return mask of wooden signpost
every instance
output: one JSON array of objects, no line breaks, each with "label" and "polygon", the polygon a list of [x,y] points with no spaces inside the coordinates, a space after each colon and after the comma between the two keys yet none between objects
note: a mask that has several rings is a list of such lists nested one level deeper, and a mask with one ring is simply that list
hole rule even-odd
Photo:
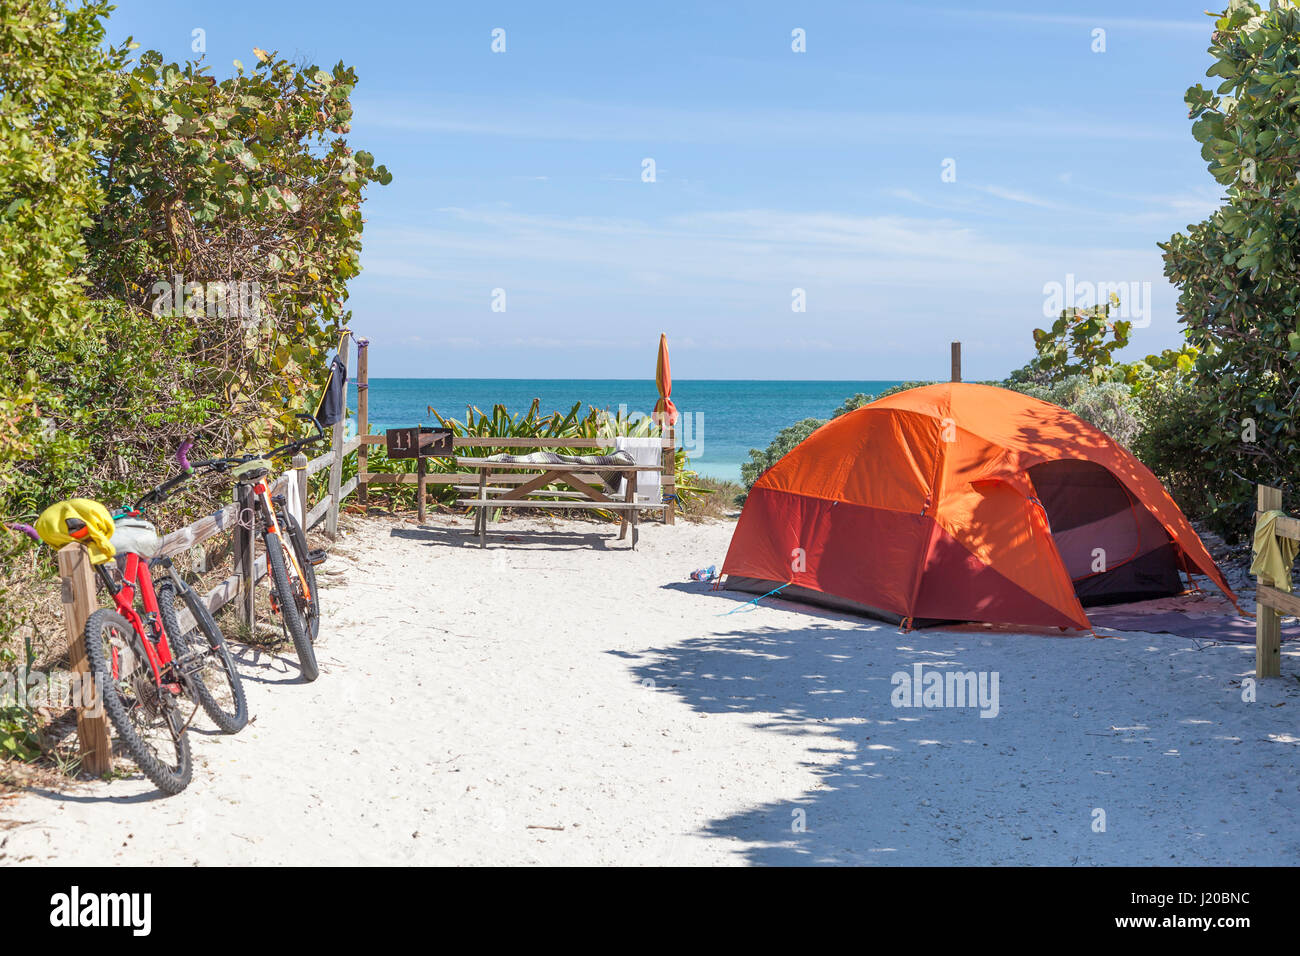
[{"label": "wooden signpost", "polygon": [[391,459],[415,459],[417,463],[417,518],[420,523],[426,522],[426,458],[454,456],[452,433],[450,429],[427,426],[416,427],[387,429],[385,435],[387,455]]}]

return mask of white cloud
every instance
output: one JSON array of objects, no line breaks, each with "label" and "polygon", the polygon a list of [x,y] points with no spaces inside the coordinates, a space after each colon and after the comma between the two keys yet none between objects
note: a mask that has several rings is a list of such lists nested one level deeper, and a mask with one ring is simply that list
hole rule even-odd
[{"label": "white cloud", "polygon": [[988,194],[1007,201],[1048,209],[1057,209],[1061,208],[1058,203],[1040,198],[1025,192],[994,185],[982,185],[974,187]]},{"label": "white cloud", "polygon": [[896,112],[882,110],[834,111],[807,109],[711,110],[550,98],[504,104],[497,98],[444,95],[422,101],[394,95],[356,100],[354,124],[359,131],[383,129],[405,133],[584,142],[765,144],[783,146],[812,143],[822,146],[853,145],[876,148],[885,140],[951,143],[958,140],[1039,142],[1053,143],[1077,137],[1079,128],[1088,128],[1090,140],[1143,141],[1186,140],[1185,131],[1116,122],[1113,116],[1090,116],[1040,109],[943,113],[919,109]]}]

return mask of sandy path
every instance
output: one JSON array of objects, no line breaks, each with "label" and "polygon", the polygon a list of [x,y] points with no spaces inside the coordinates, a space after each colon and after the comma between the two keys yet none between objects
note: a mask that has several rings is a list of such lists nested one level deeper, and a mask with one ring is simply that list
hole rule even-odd
[{"label": "sandy path", "polygon": [[[4,816],[23,823],[0,833],[1,863],[497,863],[1300,863],[1300,839],[1289,822],[1300,809],[1300,661],[1286,648],[1282,679],[1261,684],[1257,703],[1243,703],[1239,681],[1253,670],[1253,650],[1158,636],[1104,641],[976,632],[898,634],[893,628],[776,603],[724,617],[741,602],[683,580],[691,568],[721,562],[731,525],[647,526],[637,553],[626,552],[605,526],[516,520],[506,527],[554,529],[482,550],[466,545],[466,523],[440,517],[424,529],[377,519],[358,524],[331,561],[322,634],[322,679],[301,685],[292,662],[243,655],[254,723],[237,737],[195,733],[196,780],[181,796],[162,800],[141,778],[89,783],[65,794],[31,793],[3,805]],[[973,709],[898,709],[890,705],[891,675],[915,664],[999,673],[1000,714],[985,720]],[[1106,812],[1106,832],[1093,832],[1097,808]]]}]

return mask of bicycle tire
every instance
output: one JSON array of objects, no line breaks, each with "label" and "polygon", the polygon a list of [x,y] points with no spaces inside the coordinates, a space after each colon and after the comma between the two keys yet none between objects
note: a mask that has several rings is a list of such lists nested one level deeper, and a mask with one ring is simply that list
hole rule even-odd
[{"label": "bicycle tire", "polygon": [[174,656],[180,658],[197,652],[203,655],[182,668],[194,697],[217,727],[225,734],[238,733],[248,723],[248,707],[241,677],[222,633],[203,600],[189,587],[183,587],[180,596],[195,621],[195,627],[182,635],[175,605],[177,587],[169,577],[157,585],[156,594],[165,629],[173,645]]},{"label": "bicycle tire", "polygon": [[[115,611],[100,609],[91,614],[83,631],[86,657],[105,711],[121,742],[145,776],[166,794],[174,795],[185,789],[192,777],[191,753],[184,720],[172,694],[156,686],[138,635],[127,621]],[[170,765],[157,747],[142,737],[136,721],[148,719],[150,707],[161,718],[170,736],[175,754],[175,763]],[[110,665],[111,655],[105,653],[106,644],[117,647],[120,669],[123,649],[133,655],[127,664],[127,672],[114,679]],[[130,689],[124,694],[124,683]]]},{"label": "bicycle tire", "polygon": [[320,675],[313,645],[299,609],[297,593],[290,583],[285,561],[282,542],[278,534],[269,531],[264,534],[264,542],[268,565],[282,626],[288,633],[296,649],[303,678],[310,683]]},{"label": "bicycle tire", "polygon": [[277,512],[278,520],[282,528],[287,529],[289,541],[293,548],[298,564],[302,568],[307,588],[311,596],[307,601],[303,616],[307,625],[309,637],[314,644],[319,635],[320,606],[315,567],[311,562],[309,556],[309,548],[306,536],[296,518],[289,512]]}]

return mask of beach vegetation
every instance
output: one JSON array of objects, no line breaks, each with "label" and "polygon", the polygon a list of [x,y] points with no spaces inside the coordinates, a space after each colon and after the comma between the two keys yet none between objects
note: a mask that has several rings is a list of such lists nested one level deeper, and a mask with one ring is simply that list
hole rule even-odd
[{"label": "beach vegetation", "polygon": [[1177,309],[1188,343],[1199,350],[1189,376],[1190,396],[1163,395],[1156,401],[1183,414],[1189,434],[1172,447],[1189,454],[1182,466],[1189,488],[1201,496],[1211,527],[1232,535],[1249,526],[1256,482],[1293,490],[1300,467],[1300,436],[1293,408],[1300,389],[1300,236],[1294,227],[1300,211],[1296,156],[1300,151],[1300,73],[1300,11],[1290,4],[1274,4],[1266,10],[1252,0],[1235,0],[1216,21],[1210,45],[1209,87],[1198,84],[1186,91],[1192,133],[1211,174],[1224,190],[1224,203],[1207,218],[1163,242],[1165,275],[1179,290]]},{"label": "beach vegetation", "polygon": [[[428,413],[458,438],[484,439],[483,445],[461,446],[456,452],[463,457],[485,457],[504,451],[526,453],[534,449],[522,448],[504,449],[491,443],[491,439],[608,439],[608,451],[613,449],[615,437],[658,437],[663,433],[649,416],[629,414],[620,409],[613,412],[576,402],[566,411],[540,412],[540,399],[534,399],[526,411],[512,414],[505,405],[495,404],[489,413],[473,405],[467,407],[463,418],[445,416],[432,406]],[[675,477],[678,510],[686,514],[699,512],[716,489],[702,482],[691,465],[686,451],[680,447],[675,452]],[[389,459],[383,446],[373,445],[368,453],[367,470],[373,473],[414,473],[417,465],[413,460]],[[414,508],[414,485],[389,485],[384,487],[391,508]],[[428,485],[429,499],[450,506],[460,496],[450,485]],[[453,459],[431,458],[425,462],[429,474],[455,473],[458,469]],[[576,455],[599,454],[602,450],[589,447],[546,447],[546,451]],[[345,479],[355,473],[355,462],[345,466]]]}]

